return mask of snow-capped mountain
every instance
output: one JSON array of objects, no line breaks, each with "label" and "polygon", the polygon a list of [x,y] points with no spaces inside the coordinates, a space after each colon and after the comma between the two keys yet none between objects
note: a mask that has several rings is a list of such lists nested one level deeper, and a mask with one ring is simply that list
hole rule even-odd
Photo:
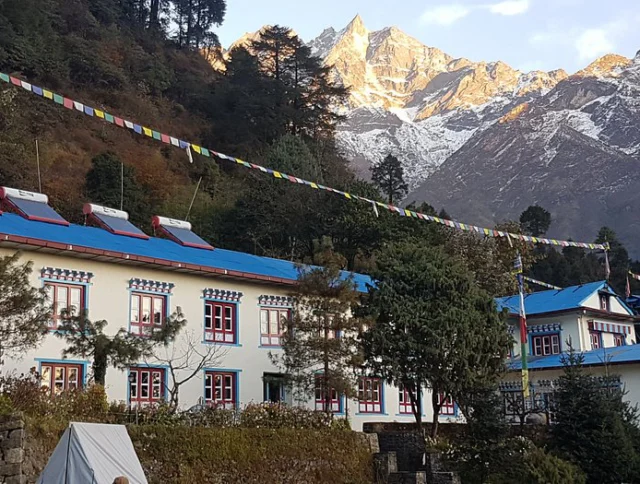
[{"label": "snow-capped mountain", "polygon": [[333,66],[336,78],[351,89],[351,95],[347,122],[339,127],[338,141],[346,156],[354,160],[359,171],[366,175],[371,164],[376,163],[390,153],[396,154],[403,162],[410,187],[414,188],[427,178],[444,160],[459,148],[478,130],[484,129],[518,104],[531,100],[547,92],[568,75],[563,71],[521,73],[502,62],[488,63],[474,63],[466,59],[455,59],[436,48],[428,47],[394,27],[371,32],[357,15],[347,27],[339,31],[330,28],[309,43],[314,53],[323,58],[326,64]]},{"label": "snow-capped mountain", "polygon": [[557,84],[555,88],[532,102],[520,104],[489,127],[477,132],[409,196],[411,200],[425,200],[437,206],[442,206],[462,220],[489,224],[499,220],[512,219],[533,203],[539,203],[552,213],[554,235],[592,240],[599,227],[609,224],[637,255],[637,242],[640,231],[638,212],[640,205],[640,53],[634,60],[612,55],[603,57],[582,71]]}]

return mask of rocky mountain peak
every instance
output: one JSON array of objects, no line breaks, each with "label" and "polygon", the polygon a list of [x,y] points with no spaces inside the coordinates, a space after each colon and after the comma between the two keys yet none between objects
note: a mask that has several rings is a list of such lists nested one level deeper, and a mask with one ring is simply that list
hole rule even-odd
[{"label": "rocky mountain peak", "polygon": [[360,15],[358,13],[347,26],[345,29],[345,33],[352,33],[360,35],[365,35],[369,32],[366,27]]},{"label": "rocky mountain peak", "polygon": [[593,62],[584,69],[574,74],[579,77],[596,77],[601,78],[612,77],[616,77],[626,68],[632,63],[632,60],[623,56],[615,54],[607,54]]}]

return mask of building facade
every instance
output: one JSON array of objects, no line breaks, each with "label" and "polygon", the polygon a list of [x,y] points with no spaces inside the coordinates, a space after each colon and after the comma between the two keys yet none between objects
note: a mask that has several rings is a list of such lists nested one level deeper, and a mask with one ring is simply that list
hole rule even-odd
[{"label": "building facade", "polygon": [[[215,365],[205,368],[180,388],[179,405],[184,410],[196,405],[213,403],[227,407],[240,407],[251,402],[278,401],[321,409],[325,403],[319,393],[307,401],[295,403],[285,387],[281,370],[274,365],[269,355],[280,352],[280,338],[283,328],[282,321],[288,318],[292,309],[291,295],[298,273],[294,263],[211,247],[191,232],[189,224],[155,217],[154,228],[164,237],[150,237],[129,223],[125,213],[94,206],[85,207],[88,225],[69,224],[46,204],[46,198],[33,199],[28,192],[0,191],[4,213],[0,213],[0,257],[20,252],[21,262],[33,262],[32,285],[46,289],[53,307],[48,333],[40,346],[14,358],[6,359],[2,372],[27,373],[34,368],[41,376],[43,385],[56,392],[87,385],[91,376],[91,361],[62,358],[65,343],[57,333],[66,311],[84,309],[92,321],[107,320],[106,332],[113,335],[122,328],[136,334],[146,334],[161,325],[179,307],[188,323],[180,334],[196,344],[200,352],[215,346],[217,354]],[[331,406],[335,414],[348,416],[354,429],[360,429],[366,421],[389,421],[410,422],[414,419],[407,393],[374,377],[364,376],[359,381],[359,400],[347,400],[339,395],[331,395]],[[109,398],[132,406],[158,403],[167,398],[171,378],[166,364],[147,360],[124,370],[109,368],[106,377],[106,390]],[[442,408],[440,420],[458,419],[458,408],[449,400]],[[359,291],[365,291],[369,277],[354,274]],[[425,421],[432,420],[430,404],[423,403]],[[178,354],[184,341],[179,336],[175,344]],[[425,390],[422,402],[430,402],[430,395]]]},{"label": "building facade", "polygon": [[564,357],[570,349],[583,355],[585,369],[596,377],[603,377],[614,374],[619,376],[618,384],[623,386],[628,393],[624,396],[632,403],[640,403],[640,347],[637,343],[634,313],[620,296],[604,281],[600,281],[562,289],[536,292],[525,296],[525,309],[527,317],[527,361],[529,370],[530,398],[523,399],[521,372],[523,356],[520,352],[520,329],[518,315],[519,295],[497,299],[498,308],[509,311],[509,327],[514,337],[514,344],[508,363],[509,372],[501,385],[504,412],[516,422],[533,417],[553,420],[552,409],[553,394],[558,378],[562,373]]}]

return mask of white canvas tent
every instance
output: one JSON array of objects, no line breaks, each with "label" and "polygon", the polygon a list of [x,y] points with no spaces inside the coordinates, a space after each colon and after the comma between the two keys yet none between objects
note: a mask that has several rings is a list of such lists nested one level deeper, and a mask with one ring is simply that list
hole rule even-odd
[{"label": "white canvas tent", "polygon": [[124,476],[129,479],[130,484],[148,484],[132,443],[125,427],[121,425],[98,424],[88,423],[71,423],[60,440],[36,484],[112,484],[116,477]]}]

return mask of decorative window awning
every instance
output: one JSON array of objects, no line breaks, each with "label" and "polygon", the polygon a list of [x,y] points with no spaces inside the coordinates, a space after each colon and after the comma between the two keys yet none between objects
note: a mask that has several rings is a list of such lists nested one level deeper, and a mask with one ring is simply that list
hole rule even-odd
[{"label": "decorative window awning", "polygon": [[533,325],[528,327],[528,334],[539,333],[546,333],[559,332],[563,329],[560,323],[554,323],[552,324]]},{"label": "decorative window awning", "polygon": [[168,294],[170,294],[174,286],[173,283],[162,282],[136,278],[132,278],[129,283],[130,289],[147,291]]},{"label": "decorative window awning", "polygon": [[293,304],[293,298],[286,296],[260,295],[259,300],[259,305],[264,306],[268,306],[285,307],[290,308]]},{"label": "decorative window awning", "polygon": [[243,294],[242,292],[209,288],[203,289],[203,297],[206,299],[213,299],[221,301],[230,302],[239,302]]},{"label": "decorative window awning", "polygon": [[43,279],[56,280],[67,282],[85,283],[89,283],[93,277],[93,273],[89,272],[49,267],[44,267],[41,271],[41,276]]},{"label": "decorative window awning", "polygon": [[588,321],[589,330],[599,332],[622,334],[626,335],[631,334],[631,327],[627,325],[600,322],[593,320]]}]

